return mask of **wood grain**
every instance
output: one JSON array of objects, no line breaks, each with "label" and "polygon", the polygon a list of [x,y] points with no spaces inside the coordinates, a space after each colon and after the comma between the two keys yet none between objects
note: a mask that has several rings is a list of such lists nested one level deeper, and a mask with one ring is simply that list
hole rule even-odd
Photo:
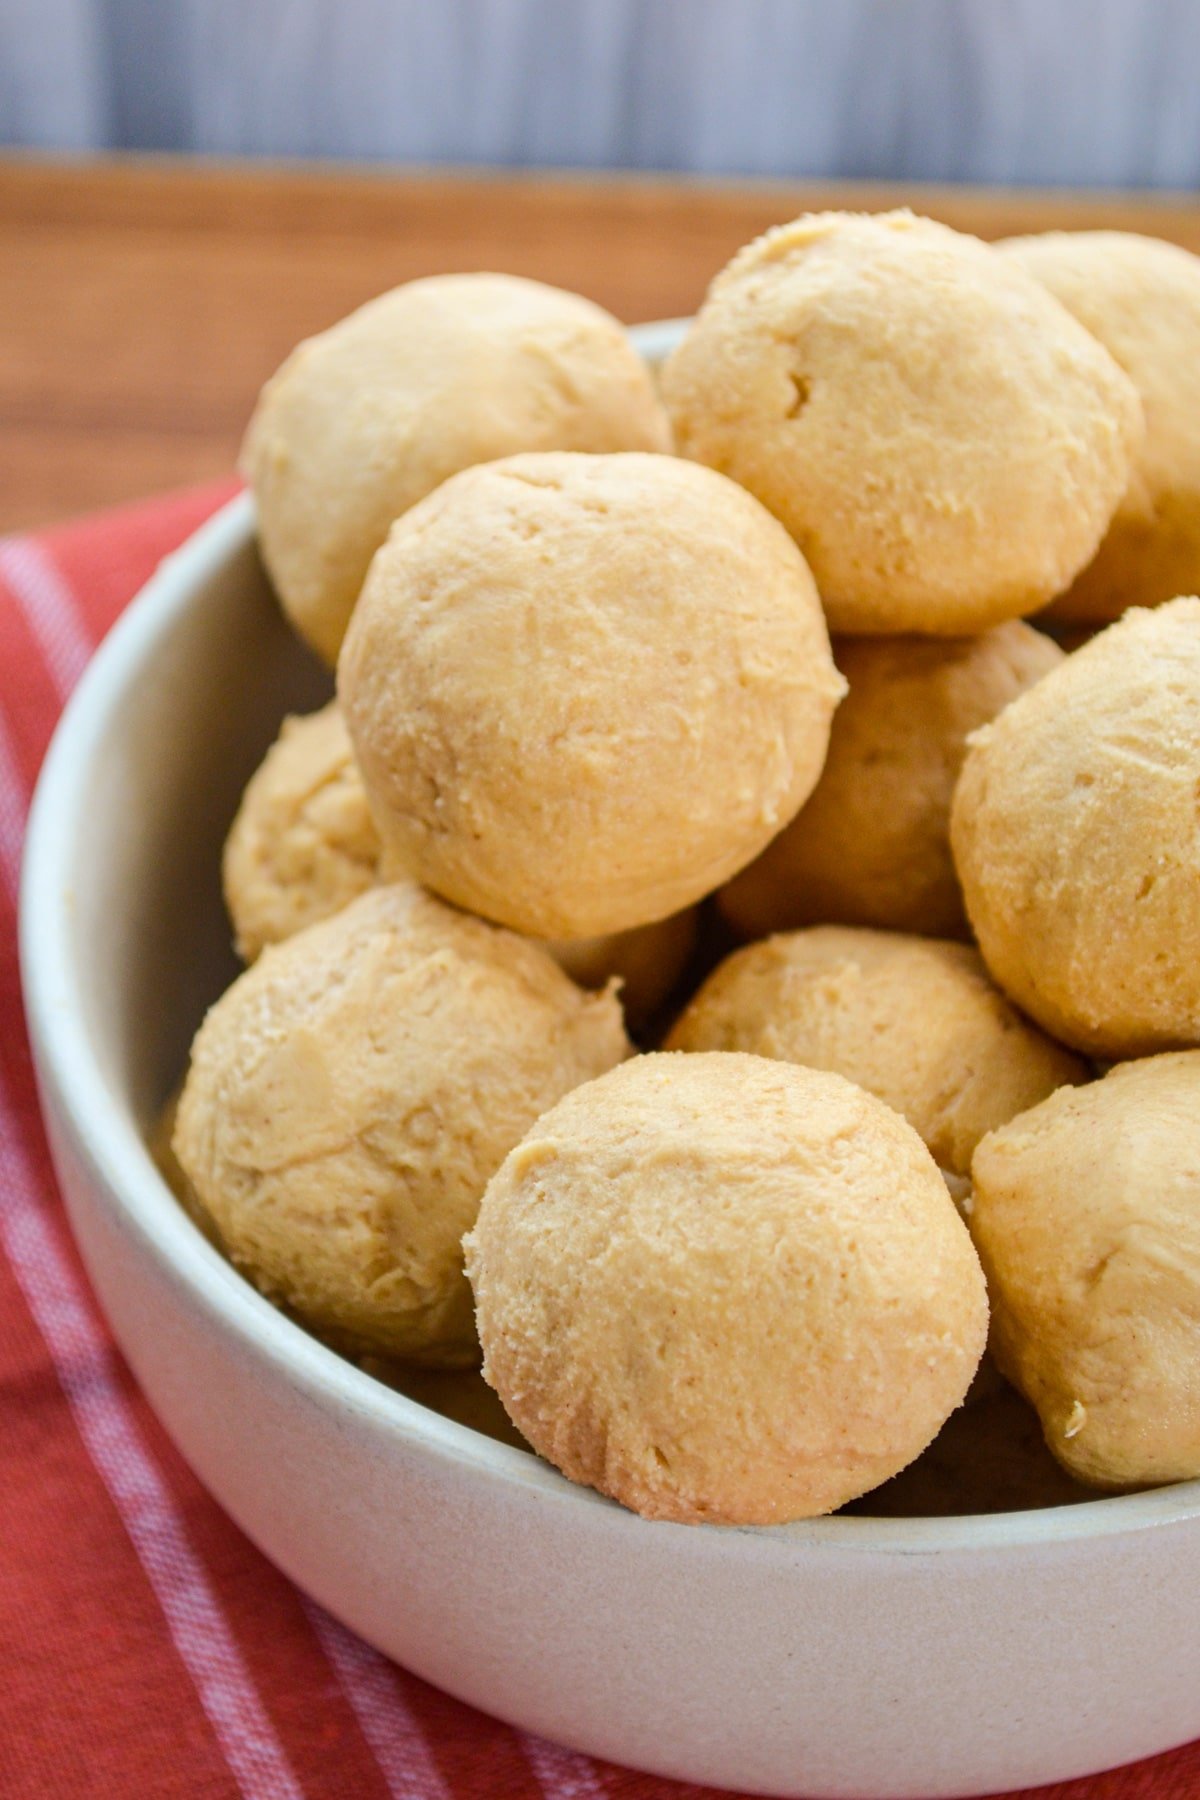
[{"label": "wood grain", "polygon": [[902,202],[981,235],[1100,224],[1156,233],[1200,251],[1200,207],[1189,199],[1095,197],[941,188],[762,184],[751,186],[652,180],[461,178],[231,168],[149,161],[60,164],[0,159],[0,529],[23,527],[228,471],[257,388],[296,341],[398,281],[441,270],[491,268],[523,273],[585,292],[630,322],[691,311],[713,273],[742,241],[803,210],[834,205],[872,209]]}]

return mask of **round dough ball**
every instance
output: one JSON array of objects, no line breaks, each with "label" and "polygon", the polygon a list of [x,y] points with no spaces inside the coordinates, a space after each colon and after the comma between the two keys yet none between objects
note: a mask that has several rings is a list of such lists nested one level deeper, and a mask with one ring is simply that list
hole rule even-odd
[{"label": "round dough ball", "polygon": [[[381,847],[340,707],[334,701],[315,715],[289,718],[248,787],[226,843],[223,868],[225,894],[240,955],[249,963],[267,946],[334,914],[377,882]],[[647,1022],[673,991],[693,951],[698,933],[697,909],[691,909],[616,935],[545,943],[543,947],[579,986],[598,989],[619,978],[624,1015],[635,1025]]]},{"label": "round dough ball", "polygon": [[994,1307],[993,1345],[1002,1368],[1036,1406],[1052,1453],[1080,1480],[1108,1487],[1147,1484],[1200,1477],[1200,1384],[1197,1380],[1197,1347],[1200,1342],[1200,1052],[1183,1052],[1125,1064],[1085,1089],[1064,1090],[984,1139],[974,1157],[971,1229],[984,1264]]},{"label": "round dough ball", "polygon": [[692,328],[665,368],[661,385],[681,452],[729,473],[786,524],[810,563],[835,633],[970,633],[1035,610],[1064,588],[1091,558],[1124,491],[1143,429],[1136,391],[1111,357],[1015,260],[931,221],[898,211],[880,216],[819,213],[780,227],[743,249],[717,278]]},{"label": "round dough ball", "polygon": [[670,431],[649,373],[617,320],[584,298],[533,281],[480,272],[421,279],[386,293],[296,349],[263,391],[246,436],[240,465],[255,494],[263,556],[292,624],[332,664],[370,562],[394,520],[457,470],[522,450],[668,450]]},{"label": "round dough ball", "polygon": [[618,1001],[610,994],[584,996],[540,948],[452,910],[410,885],[375,888],[335,916],[265,952],[210,1010],[196,1038],[173,1138],[177,1155],[233,1259],[256,1284],[313,1326],[355,1347],[443,1363],[467,1362],[476,1354],[470,1294],[463,1275],[460,1243],[492,1173],[537,1117],[574,1086],[608,1069],[628,1052]]},{"label": "round dough ball", "polygon": [[589,1484],[651,1518],[765,1525],[828,1512],[884,1481],[919,1455],[963,1398],[985,1345],[988,1305],[979,1263],[935,1166],[910,1126],[874,1098],[839,1077],[746,1055],[644,1056],[579,1090],[541,1119],[491,1181],[466,1249],[487,1378],[524,1437],[573,1480]]},{"label": "round dough ball", "polygon": [[1182,598],[1152,612],[1137,609],[1097,636],[974,736],[955,795],[951,826],[952,848],[972,926],[991,974],[1015,1001],[1055,1037],[1089,1054],[1113,1061],[1200,1042],[1200,836],[1196,824],[1200,788],[1200,599]]},{"label": "round dough ball", "polygon": [[1135,459],[1129,485],[1095,557],[1049,611],[1056,620],[1111,621],[1131,605],[1151,606],[1200,588],[1200,258],[1174,245],[1128,232],[1094,231],[1048,234],[1008,241],[997,247],[1037,278],[1108,350],[1130,378],[1140,395],[1146,424],[1145,440]]},{"label": "round dough ball", "polygon": [[1009,621],[974,639],[916,637],[840,639],[833,652],[850,688],[833,721],[828,755],[820,781],[798,816],[719,896],[723,914],[744,937],[817,922],[843,922],[939,936],[965,936],[966,921],[949,845],[949,810],[968,735],[1064,659],[1052,640],[1019,621]]},{"label": "round dough ball", "polygon": [[602,936],[661,919],[701,898],[752,859],[795,813],[818,779],[843,681],[834,667],[816,589],[795,544],[754,499],[721,475],[677,459],[633,454],[594,457],[561,453],[515,457],[461,473],[398,521],[371,569],[339,662],[339,692],[391,871],[407,873],[461,906],[541,938]]},{"label": "round dough ball", "polygon": [[377,882],[380,844],[340,709],[334,702],[311,716],[286,718],[280,734],[247,787],[224,849],[223,876],[226,903],[234,925],[237,950],[250,963],[265,948],[337,912]]},{"label": "round dough ball", "polygon": [[699,909],[692,907],[661,920],[620,933],[600,937],[547,942],[544,946],[570,977],[584,988],[600,988],[617,978],[624,1014],[632,1030],[650,1023],[675,990],[694,951],[699,935]]},{"label": "round dough ball", "polygon": [[717,968],[681,1016],[667,1039],[667,1048],[694,1052],[740,1051],[837,1072],[869,1091],[907,1118],[945,1173],[965,1177],[980,1137],[1065,1084],[1087,1080],[1085,1065],[1021,1018],[989,981],[979,955],[965,945],[829,925],[773,937],[737,952]]}]

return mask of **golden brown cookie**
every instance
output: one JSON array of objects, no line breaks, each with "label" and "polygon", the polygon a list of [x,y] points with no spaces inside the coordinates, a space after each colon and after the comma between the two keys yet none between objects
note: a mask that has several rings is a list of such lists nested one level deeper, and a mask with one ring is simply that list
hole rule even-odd
[{"label": "golden brown cookie", "polygon": [[910,1126],[873,1097],[839,1077],[747,1055],[645,1056],[580,1089],[540,1120],[491,1181],[466,1249],[487,1378],[525,1438],[572,1479],[595,1487],[651,1518],[763,1525],[828,1512],[885,1480],[916,1457],[962,1400],[985,1345],[988,1307],[979,1263],[934,1163]]},{"label": "golden brown cookie", "polygon": [[949,845],[949,809],[969,734],[1063,659],[1052,640],[1019,621],[1009,621],[975,638],[887,637],[837,640],[833,654],[850,687],[834,718],[826,764],[816,788],[794,821],[720,894],[719,909],[741,935],[748,937],[811,923],[839,922],[915,932],[934,937],[965,935],[966,921]]},{"label": "golden brown cookie", "polygon": [[535,1119],[573,1086],[611,1067],[628,1052],[618,1001],[610,994],[584,995],[536,945],[456,912],[408,884],[373,889],[335,916],[264,952],[211,1009],[197,1036],[173,1135],[175,1151],[232,1259],[262,1290],[317,1328],[361,1349],[452,1364],[475,1356],[475,1335],[460,1246],[489,1177]]},{"label": "golden brown cookie", "polygon": [[667,450],[670,431],[648,372],[618,321],[582,297],[518,277],[482,273],[444,275],[415,281],[384,294],[296,349],[263,391],[243,445],[241,468],[254,490],[264,560],[293,625],[332,664],[371,560],[395,519],[457,470],[523,450]]},{"label": "golden brown cookie", "polygon": [[339,707],[334,702],[312,716],[286,718],[279,736],[248,785],[224,849],[223,886],[240,956],[250,963],[266,945],[280,942],[307,926],[332,915],[376,883],[381,846]]},{"label": "golden brown cookie", "polygon": [[951,839],[968,914],[989,970],[1011,998],[1054,1036],[1088,1054],[1114,1061],[1200,1042],[1200,840],[1197,825],[1200,784],[1200,600],[1182,597],[1154,611],[1136,610],[1094,638],[978,732],[972,741],[952,806]]},{"label": "golden brown cookie", "polygon": [[910,1122],[945,1173],[964,1177],[981,1136],[1064,1085],[1088,1079],[1085,1065],[1022,1018],[993,986],[977,953],[962,944],[830,925],[775,936],[734,953],[709,977],[668,1036],[666,1048],[688,1051],[742,1051],[839,1073],[880,1098]]},{"label": "golden brown cookie", "polygon": [[1136,234],[1112,231],[1056,232],[1004,241],[997,247],[1039,280],[1110,352],[1137,388],[1145,418],[1145,440],[1135,459],[1131,479],[1097,554],[1049,611],[1056,621],[1102,621],[1114,619],[1130,606],[1151,606],[1200,588],[1200,258],[1175,245]]},{"label": "golden brown cookie", "polygon": [[796,812],[821,773],[833,709],[842,692],[813,581],[794,543],[758,502],[724,477],[680,459],[642,455],[516,457],[460,473],[400,520],[374,562],[338,664],[339,695],[392,874],[407,873],[455,903],[540,938],[593,937],[630,929],[684,909],[749,862]]},{"label": "golden brown cookie", "polygon": [[1037,610],[1070,583],[1093,555],[1124,492],[1144,428],[1136,390],[1108,353],[1031,275],[977,240],[905,212],[876,215],[818,213],[779,227],[742,250],[716,279],[694,324],[664,369],[662,388],[681,451],[739,480],[785,523],[810,563],[834,632],[859,634],[913,632],[964,635]]},{"label": "golden brown cookie", "polygon": [[994,1347],[1003,1368],[1037,1407],[1050,1449],[1078,1479],[1104,1486],[1141,1485],[1200,1477],[1200,1384],[1197,1380],[1197,1346],[1200,1341],[1200,1052],[1192,1051],[1121,1064],[1086,1089],[1063,1090],[984,1139],[974,1157],[971,1229],[988,1275],[994,1310]]},{"label": "golden brown cookie", "polygon": [[[225,895],[240,955],[250,963],[267,944],[278,942],[336,912],[377,882],[381,847],[340,709],[335,701],[314,715],[289,718],[247,788],[225,846],[223,869]],[[599,989],[618,978],[625,1017],[635,1026],[649,1021],[673,991],[695,946],[698,921],[694,907],[668,918],[612,936],[544,943],[544,947],[579,986]]]}]

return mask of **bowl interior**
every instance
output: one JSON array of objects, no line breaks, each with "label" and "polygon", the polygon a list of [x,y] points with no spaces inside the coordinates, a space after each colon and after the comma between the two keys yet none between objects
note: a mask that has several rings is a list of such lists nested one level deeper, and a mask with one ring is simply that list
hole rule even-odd
[{"label": "bowl interior", "polygon": [[[184,1068],[191,1038],[205,1010],[239,971],[220,889],[221,848],[243,788],[288,712],[310,711],[332,696],[332,678],[289,630],[273,597],[256,551],[244,532],[249,503],[240,500],[208,530],[220,544],[236,525],[238,542],[206,578],[202,573],[191,605],[179,608],[168,629],[147,638],[144,664],[122,698],[121,727],[96,746],[89,774],[86,811],[74,849],[71,928],[86,1030],[117,1104],[131,1105],[140,1127],[148,1131]],[[141,623],[131,616],[118,630]]]}]

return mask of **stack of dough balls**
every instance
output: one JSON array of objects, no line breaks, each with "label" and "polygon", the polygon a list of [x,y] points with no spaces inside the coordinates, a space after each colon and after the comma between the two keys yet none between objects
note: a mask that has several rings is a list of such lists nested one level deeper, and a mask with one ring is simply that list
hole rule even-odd
[{"label": "stack of dough balls", "polygon": [[[300,347],[264,390],[243,449],[267,568],[290,621],[336,672],[336,701],[286,725],[247,788],[224,851],[225,897],[245,969],[201,1025],[178,1110],[173,1147],[207,1225],[251,1281],[345,1354],[419,1365],[463,1417],[482,1417],[479,1364],[514,1429],[567,1475],[655,1519],[770,1525],[856,1502],[919,1458],[972,1387],[989,1332],[1002,1371],[1038,1412],[1048,1446],[1075,1479],[1110,1488],[1200,1476],[1200,810],[1200,598],[1200,495],[1200,262],[1170,247],[1108,232],[1016,240],[996,248],[905,213],[812,215],[771,231],[733,257],[655,382],[617,322],[582,298],[501,274],[413,281]],[[1062,620],[1105,629],[1068,657],[1052,638]],[[996,1417],[1034,1417],[1012,1391]]]},{"label": "stack of dough balls", "polygon": [[[264,948],[332,915],[379,881],[380,842],[340,709],[335,701],[311,716],[287,718],[280,734],[248,785],[226,843],[223,864],[224,892],[240,956],[251,963]],[[661,920],[602,937],[546,943],[545,948],[579,986],[600,989],[616,977],[627,1021],[636,1029],[651,1023],[677,985],[695,946],[699,922],[695,907]]]},{"label": "stack of dough balls", "polygon": [[580,296],[509,275],[469,272],[414,281],[379,297],[295,350],[264,390],[243,445],[242,467],[255,492],[263,557],[292,624],[332,665],[372,557],[397,517],[458,470],[521,450],[667,450],[671,436],[648,373],[616,319]]}]

